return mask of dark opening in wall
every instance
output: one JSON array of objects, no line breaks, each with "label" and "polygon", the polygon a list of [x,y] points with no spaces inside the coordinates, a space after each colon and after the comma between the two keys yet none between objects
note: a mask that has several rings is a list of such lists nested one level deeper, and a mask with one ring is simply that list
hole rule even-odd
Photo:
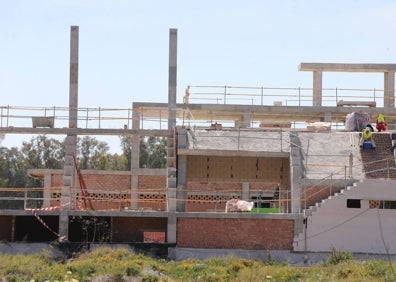
[{"label": "dark opening in wall", "polygon": [[347,199],[347,208],[361,208],[361,200],[359,199]]},{"label": "dark opening in wall", "polygon": [[[57,233],[59,228],[59,221],[58,216],[40,216],[43,223],[38,220],[35,216],[15,216],[15,241],[32,242],[49,242],[57,239],[59,237],[51,231],[51,230]],[[47,225],[48,227],[44,226]]]},{"label": "dark opening in wall", "polygon": [[110,217],[81,216],[71,216],[69,223],[69,234],[68,239],[72,242],[99,242],[101,243],[110,242],[111,228]]},{"label": "dark opening in wall", "polygon": [[254,208],[271,208],[271,202],[273,202],[273,198],[272,197],[268,197],[252,196],[250,200],[254,202]]}]

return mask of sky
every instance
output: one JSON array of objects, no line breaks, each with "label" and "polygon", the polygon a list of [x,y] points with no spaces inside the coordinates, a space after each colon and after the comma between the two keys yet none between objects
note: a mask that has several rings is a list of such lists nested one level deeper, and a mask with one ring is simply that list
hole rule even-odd
[{"label": "sky", "polygon": [[[396,63],[396,0],[245,0],[202,0],[198,1],[160,0],[1,0],[0,5],[0,80],[1,106],[29,106],[68,107],[69,101],[70,27],[74,25],[79,26],[79,107],[128,108],[135,102],[168,102],[169,29],[174,28],[178,31],[177,76],[177,102],[181,102],[187,85],[211,85],[285,87],[312,87],[312,72],[297,71],[300,62],[363,63]],[[341,73],[325,73],[322,87],[383,89],[383,74]],[[0,145],[7,147],[19,147],[22,140],[29,140],[29,135],[15,136],[7,135]],[[105,140],[114,148],[119,146],[118,138]]]}]

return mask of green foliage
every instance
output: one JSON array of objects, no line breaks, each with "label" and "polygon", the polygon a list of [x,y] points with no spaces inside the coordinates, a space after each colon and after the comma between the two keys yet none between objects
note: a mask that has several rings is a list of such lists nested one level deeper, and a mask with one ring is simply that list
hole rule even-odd
[{"label": "green foliage", "polygon": [[266,262],[264,262],[268,265],[273,265],[277,264],[277,261],[273,257],[270,252],[271,251],[267,251],[266,256]]},{"label": "green foliage", "polygon": [[331,265],[336,265],[343,262],[347,262],[353,260],[353,257],[351,253],[347,252],[343,252],[339,251],[334,248],[331,248],[330,253],[330,255],[326,262],[326,264]]},{"label": "green foliage", "polygon": [[291,281],[345,281],[349,282],[396,281],[391,267],[387,261],[374,260],[360,261],[348,259],[340,259],[340,252],[336,252],[339,263],[327,263],[305,267],[290,266],[283,264],[270,265],[259,261],[230,257],[205,259],[207,260],[189,259],[177,262],[165,260],[156,260],[140,254],[136,254],[126,249],[99,248],[82,254],[69,261],[58,262],[47,253],[42,253],[34,255],[0,255],[0,280],[11,281],[126,281],[146,281],[210,281],[222,282],[267,281],[278,282]]},{"label": "green foliage", "polygon": [[[139,144],[139,166],[143,168],[165,168],[166,166],[167,146],[167,142],[166,138],[160,137],[141,137]],[[126,160],[126,170],[130,170],[131,166],[132,147],[133,145],[132,140],[132,136],[121,136],[120,141],[124,159]]]},{"label": "green foliage", "polygon": [[110,235],[110,228],[109,219],[105,217],[85,216],[73,216],[71,220],[71,224],[79,226],[79,232],[74,232],[73,237],[71,237],[74,241],[78,241],[87,243],[94,242],[104,243],[109,241]]}]

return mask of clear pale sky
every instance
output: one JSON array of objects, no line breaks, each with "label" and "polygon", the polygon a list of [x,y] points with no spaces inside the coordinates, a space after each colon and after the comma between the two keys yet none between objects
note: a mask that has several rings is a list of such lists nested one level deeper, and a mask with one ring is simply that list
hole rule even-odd
[{"label": "clear pale sky", "polygon": [[[79,25],[79,107],[107,107],[124,108],[131,107],[131,102],[167,102],[168,88],[169,28],[178,29],[178,72],[177,101],[181,103],[186,85],[217,85],[283,87],[312,87],[312,72],[298,72],[298,65],[302,62],[362,63],[396,63],[396,1],[392,0],[253,0],[249,1],[223,0],[178,1],[171,0],[3,0],[0,4],[0,89],[2,106],[47,106],[68,107],[69,99],[70,25]],[[383,74],[349,74],[325,73],[322,87],[383,88]],[[22,145],[15,137],[8,136],[0,145],[8,147]]]}]

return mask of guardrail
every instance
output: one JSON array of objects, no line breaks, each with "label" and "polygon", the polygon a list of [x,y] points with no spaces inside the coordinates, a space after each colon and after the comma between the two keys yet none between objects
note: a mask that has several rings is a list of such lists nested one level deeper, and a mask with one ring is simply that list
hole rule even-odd
[{"label": "guardrail", "polygon": [[[187,104],[196,102],[201,104],[203,100],[208,103],[223,104],[238,104],[288,106],[312,106],[313,102],[313,88],[297,87],[252,87],[230,86],[188,86],[184,94],[183,102]],[[367,102],[374,102],[377,106],[382,107],[384,103],[384,89],[334,88],[322,88],[322,106],[337,106],[337,102],[341,100],[349,100]]]},{"label": "guardrail", "polygon": [[[77,114],[78,128],[92,128],[99,129],[103,128],[110,129],[131,129],[134,120],[139,120],[141,129],[154,128],[156,129],[167,128],[167,113],[161,114],[161,110],[158,110],[158,118],[146,117],[139,109],[123,108],[77,108]],[[69,126],[69,114],[70,108],[66,107],[35,107],[13,106],[0,106],[0,127],[55,127],[60,128]]]}]

